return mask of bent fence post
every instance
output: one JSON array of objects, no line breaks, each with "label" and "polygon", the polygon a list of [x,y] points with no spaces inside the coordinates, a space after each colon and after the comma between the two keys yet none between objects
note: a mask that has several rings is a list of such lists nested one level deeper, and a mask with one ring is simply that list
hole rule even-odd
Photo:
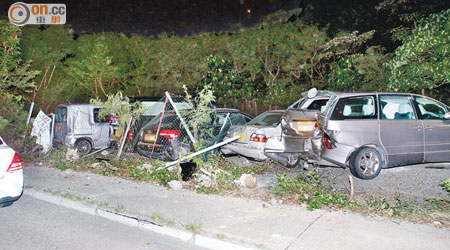
[{"label": "bent fence post", "polygon": [[130,130],[131,123],[133,119],[133,117],[130,117],[130,119],[127,124],[126,130],[124,132],[122,140],[120,146],[117,156],[117,159],[119,159],[121,155],[125,142],[126,138],[128,134],[129,128]]},{"label": "bent fence post", "polygon": [[169,92],[166,91],[165,94],[169,101],[173,107],[174,110],[179,118],[187,133],[192,142],[195,144],[196,142],[195,138],[194,138],[189,129],[185,121],[179,112],[178,109],[172,99],[169,93]]},{"label": "bent fence post", "polygon": [[26,123],[28,125],[30,123],[31,117],[35,103],[33,102],[32,102],[30,107]]},{"label": "bent fence post", "polygon": [[203,153],[207,152],[211,150],[229,143],[236,140],[240,138],[240,136],[236,136],[222,142],[215,144],[209,147],[194,153],[186,156],[178,160],[166,163],[164,167],[161,167],[156,170],[158,170],[170,167],[171,166],[175,165],[179,162],[184,161],[188,159],[192,158]]}]

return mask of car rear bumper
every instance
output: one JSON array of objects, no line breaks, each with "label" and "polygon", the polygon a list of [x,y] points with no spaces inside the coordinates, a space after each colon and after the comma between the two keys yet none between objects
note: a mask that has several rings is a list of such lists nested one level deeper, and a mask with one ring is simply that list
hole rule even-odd
[{"label": "car rear bumper", "polygon": [[225,154],[229,154],[233,152],[244,156],[250,158],[255,159],[261,161],[263,161],[267,159],[267,157],[264,153],[264,148],[263,146],[259,148],[257,147],[250,147],[252,146],[248,144],[236,143],[231,143],[224,145],[221,150]]},{"label": "car rear bumper", "polygon": [[19,170],[12,173],[8,173],[3,176],[0,180],[0,203],[4,203],[11,202],[15,201],[20,198],[23,192],[23,170]]}]

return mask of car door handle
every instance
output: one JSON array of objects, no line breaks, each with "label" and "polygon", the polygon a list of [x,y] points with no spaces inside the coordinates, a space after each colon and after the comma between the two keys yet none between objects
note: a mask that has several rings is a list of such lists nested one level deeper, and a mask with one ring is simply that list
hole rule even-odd
[{"label": "car door handle", "polygon": [[432,130],[433,128],[433,126],[424,126],[424,129],[427,129]]}]

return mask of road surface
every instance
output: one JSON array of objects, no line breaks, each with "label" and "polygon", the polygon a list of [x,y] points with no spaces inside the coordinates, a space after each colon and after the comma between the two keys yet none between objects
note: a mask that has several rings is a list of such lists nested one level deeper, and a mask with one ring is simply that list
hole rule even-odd
[{"label": "road surface", "polygon": [[16,250],[25,250],[29,249],[38,250],[43,250],[62,249],[67,250],[84,249],[100,249],[117,250],[158,249],[202,249],[191,244],[186,243],[179,240],[151,232],[110,221],[106,219],[85,214],[71,209],[58,206],[38,200],[24,194],[20,200],[9,207],[4,208],[0,208],[0,249]]}]

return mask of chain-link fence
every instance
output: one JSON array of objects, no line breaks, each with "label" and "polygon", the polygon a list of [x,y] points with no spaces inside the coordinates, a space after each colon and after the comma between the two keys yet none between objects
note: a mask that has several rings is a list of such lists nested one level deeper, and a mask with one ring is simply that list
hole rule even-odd
[{"label": "chain-link fence", "polygon": [[188,102],[184,97],[178,96],[172,94],[168,94],[162,98],[151,108],[156,109],[160,109],[161,113],[141,127],[135,139],[135,148],[138,153],[147,157],[156,158],[163,160],[175,160],[188,153],[197,151],[201,148],[211,145],[223,139],[231,124],[226,111],[218,112],[216,108],[212,106],[206,109],[200,110],[195,103]]}]

